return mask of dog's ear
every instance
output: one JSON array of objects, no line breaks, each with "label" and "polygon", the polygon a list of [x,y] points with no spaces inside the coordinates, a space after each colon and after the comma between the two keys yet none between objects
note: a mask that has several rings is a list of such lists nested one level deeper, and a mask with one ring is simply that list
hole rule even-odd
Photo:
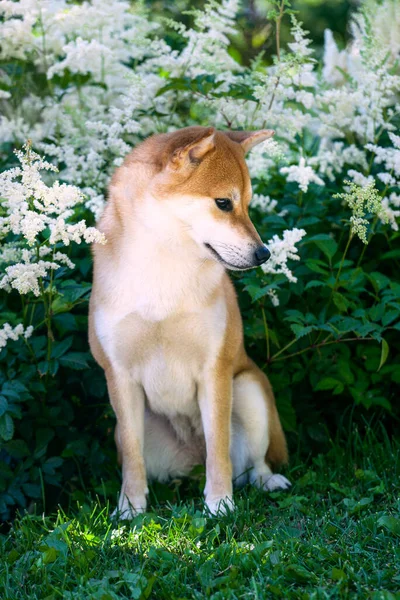
[{"label": "dog's ear", "polygon": [[270,138],[274,135],[275,131],[273,130],[261,130],[257,131],[225,131],[224,133],[233,141],[239,143],[242,147],[245,153],[246,153],[255,146],[265,140]]},{"label": "dog's ear", "polygon": [[194,166],[200,163],[207,153],[215,148],[215,129],[211,127],[204,130],[201,135],[198,135],[196,139],[188,143],[175,149],[170,158],[168,164],[169,168],[175,171],[189,165]]}]

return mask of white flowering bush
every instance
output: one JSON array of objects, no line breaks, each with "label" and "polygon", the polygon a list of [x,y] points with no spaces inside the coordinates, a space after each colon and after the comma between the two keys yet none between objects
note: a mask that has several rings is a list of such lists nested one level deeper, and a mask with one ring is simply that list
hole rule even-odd
[{"label": "white flowering bush", "polygon": [[[332,33],[327,29],[322,62],[317,62],[307,33],[286,0],[271,0],[265,19],[276,31],[276,47],[272,57],[259,57],[246,67],[236,62],[230,49],[242,7],[237,0],[211,0],[203,10],[189,10],[192,27],[148,13],[140,2],[93,0],[76,3],[59,0],[0,0],[0,241],[2,320],[0,324],[0,513],[8,517],[14,506],[26,506],[42,497],[43,485],[50,486],[53,501],[66,491],[78,497],[83,486],[80,470],[83,461],[94,490],[111,494],[117,486],[107,453],[112,452],[110,416],[102,376],[91,360],[87,346],[87,301],[90,291],[90,243],[106,243],[94,226],[103,209],[109,177],[131,147],[149,135],[195,124],[214,125],[220,129],[275,129],[276,136],[255,148],[247,158],[253,185],[252,217],[273,256],[261,269],[235,276],[245,323],[246,340],[250,353],[271,377],[285,429],[295,432],[301,421],[306,445],[323,440],[325,423],[336,423],[349,406],[361,418],[368,409],[385,419],[396,410],[394,385],[399,383],[400,284],[399,279],[400,160],[399,113],[400,67],[400,18],[396,0],[364,0],[350,18],[351,39],[346,48],[338,49]],[[283,45],[279,34],[284,20],[290,24],[291,41]],[[99,488],[100,478],[108,483]]]}]

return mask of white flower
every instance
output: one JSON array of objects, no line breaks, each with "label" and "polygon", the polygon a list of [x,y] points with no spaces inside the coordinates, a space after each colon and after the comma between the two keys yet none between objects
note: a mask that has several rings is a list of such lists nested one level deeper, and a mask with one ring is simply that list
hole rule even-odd
[{"label": "white flower", "polygon": [[270,196],[265,196],[258,194],[254,194],[251,201],[251,206],[258,207],[264,212],[269,213],[273,212],[277,204],[277,200],[271,200]]},{"label": "white flower", "polygon": [[287,265],[287,260],[300,260],[298,254],[298,250],[295,245],[306,235],[305,230],[295,228],[291,230],[285,230],[283,233],[283,238],[281,239],[276,235],[266,243],[271,253],[270,259],[262,265],[262,269],[266,273],[276,274],[281,273],[285,275],[289,281],[296,282],[297,278],[292,273]]},{"label": "white flower", "polygon": [[50,225],[51,234],[48,242],[53,245],[60,241],[66,246],[69,246],[70,242],[72,241],[79,244],[84,240],[88,243],[105,243],[105,236],[103,234],[93,227],[87,227],[86,223],[83,219],[79,223],[73,224],[67,224],[63,218],[59,218]]},{"label": "white flower", "polygon": [[277,162],[279,162],[284,156],[282,145],[270,138],[254,147],[249,154],[247,158],[247,163],[251,177],[255,177],[266,180],[270,176],[270,172]]},{"label": "white flower", "polygon": [[295,38],[295,42],[289,43],[288,42],[288,46],[295,55],[302,57],[306,57],[310,55],[314,52],[313,49],[308,47],[311,43],[311,40],[306,37],[309,32],[302,29],[302,23],[297,21],[293,14],[291,16],[292,23],[291,32],[292,36]]},{"label": "white flower", "polygon": [[0,282],[0,288],[10,291],[15,288],[20,294],[32,293],[37,297],[46,290],[43,281],[51,271],[59,269],[63,265],[73,269],[74,265],[66,254],[56,249],[55,245],[61,242],[67,247],[72,241],[79,244],[84,240],[88,243],[105,243],[104,235],[93,227],[88,227],[84,219],[76,223],[70,222],[76,206],[83,203],[84,199],[80,190],[74,186],[56,182],[51,186],[47,186],[41,178],[40,171],[44,169],[54,171],[54,166],[48,163],[26,146],[25,153],[17,152],[22,167],[13,168],[0,175],[0,192],[4,214],[0,223],[3,236],[10,232],[19,238],[14,244],[15,252],[11,255],[11,242],[7,244],[1,258],[4,263],[15,262],[5,268],[5,273]]},{"label": "white flower", "polygon": [[33,263],[29,262],[20,263],[7,267],[5,270],[6,275],[0,280],[0,288],[10,292],[12,288],[17,290],[22,295],[32,292],[37,297],[41,295],[40,282],[47,274],[49,270],[55,270],[59,268],[59,264],[49,261],[43,261],[41,260]]},{"label": "white flower", "polygon": [[393,192],[393,193],[390,194],[389,199],[390,203],[397,208],[400,208],[400,194],[397,194]]},{"label": "white flower", "polygon": [[279,306],[279,299],[276,290],[271,289],[267,291],[267,294],[269,297],[273,306],[275,307]]},{"label": "white flower", "polygon": [[365,146],[367,150],[369,150],[375,154],[374,162],[377,164],[384,164],[387,171],[392,172],[398,177],[400,177],[400,149],[397,147],[398,143],[398,137],[392,134],[391,139],[394,147],[381,147],[375,144],[370,144],[370,143]]},{"label": "white flower", "polygon": [[13,328],[9,323],[5,323],[0,330],[0,351],[7,345],[7,340],[17,341],[21,337],[27,339],[31,337],[33,330],[33,326],[28,326],[25,330],[22,324],[19,324]]},{"label": "white flower", "polygon": [[348,172],[349,177],[358,185],[362,187],[364,187],[374,182],[374,179],[372,175],[367,176],[353,169],[348,170]]},{"label": "white flower", "polygon": [[399,225],[397,221],[400,217],[400,210],[393,209],[390,205],[390,200],[387,198],[383,198],[382,202],[381,209],[378,214],[380,220],[384,223],[388,223],[394,231],[399,231]]},{"label": "white flower", "polygon": [[279,171],[283,174],[287,174],[287,182],[297,182],[300,188],[303,192],[307,192],[310,183],[315,183],[318,185],[323,186],[325,185],[322,179],[316,174],[311,166],[306,166],[306,162],[304,157],[301,157],[298,165],[292,165],[288,167],[282,167]]},{"label": "white flower", "polygon": [[396,179],[389,173],[385,172],[381,172],[377,174],[377,178],[381,180],[386,186],[391,187],[396,185],[397,184]]},{"label": "white flower", "polygon": [[367,169],[368,165],[366,158],[366,154],[364,150],[358,148],[353,144],[345,146],[344,142],[332,141],[324,137],[319,147],[317,154],[309,159],[309,164],[314,167],[317,167],[319,174],[326,176],[330,181],[334,181],[336,174],[342,172],[346,164],[349,164]]}]

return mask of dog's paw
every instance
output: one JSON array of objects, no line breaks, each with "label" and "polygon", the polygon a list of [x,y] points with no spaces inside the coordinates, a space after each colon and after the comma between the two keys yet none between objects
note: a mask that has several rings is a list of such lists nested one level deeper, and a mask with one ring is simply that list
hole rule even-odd
[{"label": "dog's paw", "polygon": [[111,515],[111,518],[115,520],[131,520],[137,515],[146,511],[146,505],[147,505],[145,496],[134,498],[130,500],[124,495],[123,499],[120,498],[118,505]]},{"label": "dog's paw", "polygon": [[233,500],[231,496],[225,496],[223,497],[206,497],[205,502],[205,511],[215,516],[220,515],[225,515],[235,509],[235,505]]},{"label": "dog's paw", "polygon": [[285,490],[291,487],[291,483],[287,478],[282,475],[278,474],[272,474],[264,479],[262,488],[267,491]]}]

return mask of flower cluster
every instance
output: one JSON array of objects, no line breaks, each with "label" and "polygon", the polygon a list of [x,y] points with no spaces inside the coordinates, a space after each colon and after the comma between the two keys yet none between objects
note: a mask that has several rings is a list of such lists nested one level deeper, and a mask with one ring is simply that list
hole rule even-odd
[{"label": "flower cluster", "polygon": [[[36,0],[0,1],[0,60],[17,60],[26,65],[26,84],[16,89],[7,70],[0,70],[0,146],[6,142],[21,146],[29,137],[37,150],[51,158],[48,164],[32,153],[20,168],[8,170],[1,178],[6,216],[0,215],[0,234],[17,236],[3,246],[0,261],[7,266],[0,286],[38,294],[43,273],[69,265],[67,255],[57,247],[82,242],[102,241],[97,232],[86,224],[81,211],[84,204],[97,219],[102,213],[109,176],[133,145],[149,135],[195,124],[214,124],[222,129],[275,129],[277,137],[255,147],[248,156],[249,173],[255,181],[254,205],[263,212],[286,218],[273,191],[262,189],[275,180],[297,183],[295,194],[315,194],[327,190],[329,184],[349,179],[361,195],[371,189],[372,181],[381,199],[377,219],[397,231],[400,209],[396,191],[400,182],[400,148],[395,123],[400,110],[398,91],[400,87],[398,60],[400,42],[397,0],[364,0],[351,19],[351,39],[346,48],[340,51],[330,30],[326,30],[322,69],[316,63],[308,34],[291,14],[291,41],[284,47],[279,41],[271,65],[258,58],[248,68],[238,64],[229,52],[230,38],[236,31],[239,0],[210,0],[202,10],[191,10],[193,28],[166,19],[160,25],[141,3],[134,6],[125,0],[88,0],[78,3]],[[293,250],[285,253],[275,245],[280,260],[268,262],[268,273],[283,273],[291,281],[291,272],[285,263],[298,254]],[[40,169],[53,170],[57,166],[60,181],[47,186],[39,176]],[[363,216],[352,214],[352,228],[365,240]],[[179,43],[170,46],[161,26],[169,28]],[[285,243],[297,244],[299,233],[286,234]],[[45,255],[39,253],[51,247],[52,251]]]},{"label": "flower cluster", "polygon": [[31,292],[39,297],[43,280],[51,270],[56,270],[62,265],[72,268],[75,266],[65,253],[57,249],[57,242],[61,242],[67,247],[71,241],[79,244],[83,240],[89,243],[94,242],[105,243],[105,238],[96,228],[87,226],[84,219],[77,223],[69,222],[74,218],[77,205],[84,201],[82,193],[77,187],[60,183],[56,181],[50,186],[45,183],[41,177],[41,170],[54,171],[58,170],[53,165],[45,161],[26,144],[23,151],[16,151],[21,166],[9,169],[0,175],[0,193],[2,200],[2,212],[4,216],[0,217],[0,232],[3,239],[11,233],[14,237],[14,244],[9,242],[5,245],[1,258],[3,263],[16,262],[5,268],[5,274],[0,281],[0,287],[9,291],[13,288],[18,290],[21,295]]},{"label": "flower cluster", "polygon": [[27,339],[31,336],[33,331],[33,326],[28,326],[25,330],[23,325],[19,324],[13,328],[9,323],[5,323],[0,330],[0,351],[7,345],[8,340],[17,341],[21,337]]},{"label": "flower cluster", "polygon": [[290,270],[287,265],[288,259],[293,260],[300,260],[296,246],[306,234],[306,230],[294,228],[293,230],[284,230],[282,239],[280,239],[278,235],[274,235],[267,243],[269,249],[271,253],[271,258],[261,266],[265,273],[281,273],[285,275],[289,281],[296,283],[297,279]]},{"label": "flower cluster", "polygon": [[315,183],[318,185],[323,186],[324,182],[313,170],[311,166],[307,166],[306,162],[304,157],[301,157],[298,165],[292,165],[288,167],[282,167],[279,171],[283,174],[287,174],[287,182],[297,182],[301,191],[306,192],[310,183]]},{"label": "flower cluster", "polygon": [[350,219],[352,233],[357,235],[367,245],[367,228],[368,222],[367,215],[376,215],[380,216],[382,220],[386,220],[381,197],[375,187],[374,181],[370,182],[365,185],[359,185],[353,182],[346,181],[350,189],[345,193],[336,194],[334,197],[343,200],[348,205],[352,212]]}]

